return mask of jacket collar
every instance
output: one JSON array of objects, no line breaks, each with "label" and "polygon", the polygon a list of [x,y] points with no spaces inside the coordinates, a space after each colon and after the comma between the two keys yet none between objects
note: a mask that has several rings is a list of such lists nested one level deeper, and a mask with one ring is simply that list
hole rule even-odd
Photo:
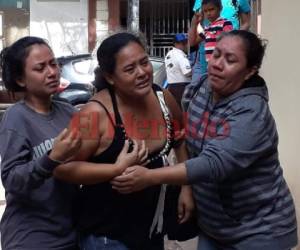
[{"label": "jacket collar", "polygon": [[[265,99],[268,103],[269,100],[268,91],[265,81],[262,77],[257,74],[251,77],[251,78],[244,82],[243,86],[238,90],[229,96],[226,97],[220,100],[216,105],[223,105],[228,103],[239,97],[251,95],[258,95]],[[210,86],[209,87],[209,91],[212,93]]]}]

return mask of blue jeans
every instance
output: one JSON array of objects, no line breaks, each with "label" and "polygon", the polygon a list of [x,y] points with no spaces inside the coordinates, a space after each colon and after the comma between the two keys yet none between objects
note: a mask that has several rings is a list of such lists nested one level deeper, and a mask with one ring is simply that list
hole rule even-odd
[{"label": "blue jeans", "polygon": [[110,239],[106,237],[97,237],[93,235],[89,235],[85,237],[83,237],[81,238],[80,243],[80,249],[83,250],[129,250],[122,242],[115,240]]}]

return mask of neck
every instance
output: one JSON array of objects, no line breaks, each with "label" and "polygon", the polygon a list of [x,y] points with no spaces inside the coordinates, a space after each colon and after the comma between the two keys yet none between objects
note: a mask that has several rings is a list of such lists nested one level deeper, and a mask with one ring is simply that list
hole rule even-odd
[{"label": "neck", "polygon": [[138,110],[139,109],[145,109],[145,108],[147,105],[149,98],[151,95],[152,91],[143,96],[144,97],[139,96],[137,97],[129,96],[122,94],[118,92],[116,92],[115,91],[117,100],[121,106],[134,107]]},{"label": "neck", "polygon": [[180,49],[178,50],[184,51],[184,48],[180,45],[176,45],[175,48]]},{"label": "neck", "polygon": [[216,103],[220,100],[221,96],[217,93],[213,91],[212,96],[213,103]]},{"label": "neck", "polygon": [[38,113],[45,114],[49,113],[51,110],[51,100],[50,96],[49,98],[41,99],[43,98],[37,98],[33,96],[28,95],[26,96],[25,96],[24,100],[26,104],[27,105],[36,112]]}]

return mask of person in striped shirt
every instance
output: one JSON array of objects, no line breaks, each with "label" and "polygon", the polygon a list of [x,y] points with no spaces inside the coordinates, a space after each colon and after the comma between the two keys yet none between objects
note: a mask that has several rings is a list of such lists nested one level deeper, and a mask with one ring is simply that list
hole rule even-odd
[{"label": "person in striped shirt", "polygon": [[220,14],[222,9],[222,5],[220,0],[202,0],[202,16],[210,22],[203,29],[201,25],[202,21],[198,24],[197,30],[200,37],[200,42],[205,39],[205,53],[206,61],[208,62],[212,54],[216,44],[217,38],[222,32],[227,32],[233,30],[232,22],[220,16]]},{"label": "person in striped shirt", "polygon": [[[191,25],[189,30],[188,35],[190,46],[195,48],[198,47],[197,57],[192,69],[192,82],[197,81],[207,72],[207,62],[205,56],[204,41],[201,43],[199,43],[199,37],[197,33],[197,26],[199,22],[199,18],[201,19],[202,0],[195,0],[193,10],[195,13],[191,21]],[[233,29],[249,30],[250,24],[250,14],[251,8],[250,4],[248,0],[221,0],[222,10],[220,16],[232,22]],[[207,20],[203,20],[202,24],[205,25],[210,22]]]},{"label": "person in striped shirt", "polygon": [[186,138],[190,159],[177,165],[156,169],[148,169],[138,166],[129,167],[122,176],[115,178],[113,182],[114,188],[123,193],[127,193],[140,190],[150,185],[157,185],[162,183],[173,184],[191,184],[197,210],[197,223],[200,228],[198,250],[287,250],[297,246],[297,225],[294,202],[284,176],[278,154],[278,135],[275,121],[269,107],[268,89],[265,81],[258,73],[265,51],[265,43],[253,33],[242,30],[235,30],[222,33],[218,40],[212,56],[208,63],[208,75],[203,77],[198,83],[191,83],[186,87],[182,101],[183,107],[187,113]]}]

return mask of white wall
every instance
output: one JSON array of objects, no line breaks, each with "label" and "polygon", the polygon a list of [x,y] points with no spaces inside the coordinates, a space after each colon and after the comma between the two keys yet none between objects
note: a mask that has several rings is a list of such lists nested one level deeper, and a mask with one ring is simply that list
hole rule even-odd
[{"label": "white wall", "polygon": [[30,0],[30,35],[46,38],[49,42],[56,56],[67,55],[74,53],[76,54],[81,53],[88,53],[88,0],[68,1],[46,1]]},{"label": "white wall", "polygon": [[291,190],[296,204],[297,215],[298,219],[298,231],[300,234],[300,73],[300,45],[300,31],[299,20],[300,0],[294,0],[282,1],[276,0],[262,0],[262,37],[268,39],[269,43],[262,73],[266,80],[269,88],[271,108],[276,121],[279,135],[279,147],[280,157],[286,179]]}]

